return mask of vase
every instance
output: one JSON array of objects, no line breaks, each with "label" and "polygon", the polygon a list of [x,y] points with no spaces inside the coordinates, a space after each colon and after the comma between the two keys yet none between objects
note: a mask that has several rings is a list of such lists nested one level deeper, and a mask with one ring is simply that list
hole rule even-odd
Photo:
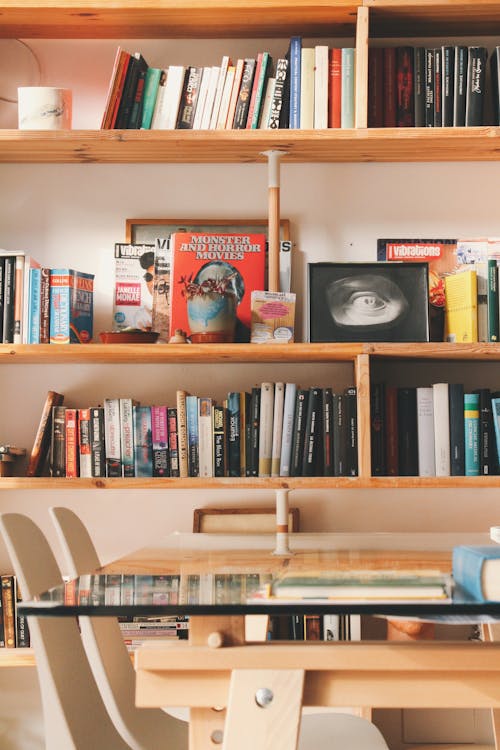
[{"label": "vase", "polygon": [[187,312],[190,331],[190,338],[193,343],[228,343],[234,341],[236,321],[236,299],[234,295],[222,295],[214,293],[195,295],[187,301]]}]

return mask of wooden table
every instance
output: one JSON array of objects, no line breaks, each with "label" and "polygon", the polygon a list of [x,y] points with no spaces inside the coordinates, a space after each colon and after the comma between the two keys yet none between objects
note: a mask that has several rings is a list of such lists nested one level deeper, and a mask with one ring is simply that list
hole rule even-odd
[{"label": "wooden table", "polygon": [[[212,750],[223,735],[222,750],[292,750],[296,747],[302,706],[360,706],[384,708],[490,708],[496,730],[500,696],[500,643],[488,642],[295,642],[245,643],[244,616],[249,613],[345,612],[401,616],[463,615],[474,619],[500,617],[500,603],[481,603],[457,597],[451,603],[407,602],[378,603],[358,601],[346,605],[328,601],[320,606],[296,602],[276,606],[262,599],[257,606],[242,601],[217,605],[213,600],[198,604],[182,603],[154,608],[161,612],[182,612],[190,615],[190,640],[147,644],[136,651],[137,704],[142,707],[165,706],[191,706],[190,750]],[[487,543],[487,535],[385,534],[294,535],[291,542],[292,555],[273,555],[272,536],[244,538],[199,534],[175,535],[160,545],[140,550],[104,567],[99,573],[123,573],[190,576],[197,573],[246,575],[250,570],[268,574],[285,569],[299,571],[328,569],[352,565],[353,560],[371,561],[374,567],[451,570],[451,549],[458,543]],[[50,602],[50,615],[73,614],[113,615],[126,613],[123,607],[59,607]],[[141,613],[141,607],[133,607],[129,612]],[[41,614],[39,602],[35,614]]]}]

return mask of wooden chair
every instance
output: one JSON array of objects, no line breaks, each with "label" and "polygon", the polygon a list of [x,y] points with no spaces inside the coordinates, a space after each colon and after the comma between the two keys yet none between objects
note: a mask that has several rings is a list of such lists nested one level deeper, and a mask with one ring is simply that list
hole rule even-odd
[{"label": "wooden chair", "polygon": [[[32,644],[35,654],[42,701],[45,730],[45,747],[49,750],[85,750],[89,748],[105,748],[109,750],[130,750],[130,746],[125,742],[115,728],[105,708],[85,654],[76,619],[68,618],[30,618],[29,623]],[[43,533],[28,517],[20,514],[1,514],[0,519],[0,530],[24,596],[30,598],[62,583],[62,577],[55,558]]]},{"label": "wooden chair", "polygon": [[[80,617],[81,640],[93,674],[108,712],[116,728],[133,750],[155,750],[167,748],[182,750],[188,746],[188,725],[186,721],[176,718],[162,710],[137,708],[135,704],[135,673],[116,618]],[[72,577],[98,568],[101,564],[92,540],[85,526],[76,514],[67,508],[51,507],[50,513],[55,525],[68,564],[68,574]]]}]

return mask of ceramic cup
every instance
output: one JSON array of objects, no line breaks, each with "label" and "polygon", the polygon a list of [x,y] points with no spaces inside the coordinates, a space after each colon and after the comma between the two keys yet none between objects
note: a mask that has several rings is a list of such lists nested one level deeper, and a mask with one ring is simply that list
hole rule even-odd
[{"label": "ceramic cup", "polygon": [[49,87],[18,87],[18,129],[49,130],[70,129],[72,118],[72,92],[68,89]]}]

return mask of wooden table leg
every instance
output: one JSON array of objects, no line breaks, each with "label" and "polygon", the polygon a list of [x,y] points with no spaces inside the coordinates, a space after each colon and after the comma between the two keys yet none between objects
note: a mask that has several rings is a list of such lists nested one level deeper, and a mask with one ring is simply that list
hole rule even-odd
[{"label": "wooden table leg", "polygon": [[[245,641],[245,627],[244,616],[233,617],[213,616],[192,616],[190,619],[189,640],[192,645],[205,645],[209,644],[215,647],[227,645],[242,645]],[[216,706],[212,708],[191,708],[190,715],[189,750],[216,750],[222,743],[226,713],[225,707]]]}]

